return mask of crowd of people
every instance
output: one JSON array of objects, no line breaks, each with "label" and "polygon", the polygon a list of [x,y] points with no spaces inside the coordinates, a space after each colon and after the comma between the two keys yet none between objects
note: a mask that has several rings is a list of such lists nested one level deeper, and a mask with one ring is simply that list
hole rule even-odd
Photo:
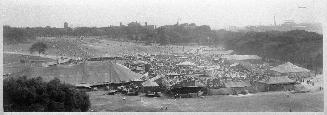
[{"label": "crowd of people", "polygon": [[[129,60],[124,65],[130,68],[135,68],[135,66],[141,67],[146,64],[140,64],[136,65],[131,62],[139,60],[146,62],[150,65],[150,69],[147,71],[136,71],[141,74],[148,73],[149,77],[154,77],[158,75],[164,75],[162,84],[166,84],[166,86],[173,86],[182,82],[196,81],[201,83],[210,88],[219,88],[224,87],[224,82],[231,81],[247,81],[251,83],[262,79],[270,75],[266,72],[268,64],[264,63],[260,64],[242,63],[238,63],[236,64],[231,61],[226,60],[222,59],[218,60],[213,60],[223,56],[221,55],[198,55],[188,53],[190,54],[176,55],[146,55],[144,56],[140,55],[134,56],[130,56]],[[195,64],[193,65],[179,65],[180,63],[188,61]]]}]

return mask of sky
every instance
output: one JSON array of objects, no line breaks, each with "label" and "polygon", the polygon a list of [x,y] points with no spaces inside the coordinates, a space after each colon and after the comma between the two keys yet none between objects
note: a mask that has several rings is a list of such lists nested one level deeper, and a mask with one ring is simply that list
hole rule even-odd
[{"label": "sky", "polygon": [[[147,22],[151,25],[157,25],[159,26],[176,24],[177,20],[180,23],[194,23],[198,25],[208,25],[212,28],[217,29],[225,28],[231,26],[265,25],[272,25],[274,22],[274,16],[275,16],[277,24],[281,24],[286,20],[293,20],[298,23],[303,22],[321,22],[325,15],[322,9],[326,7],[323,6],[325,0],[2,0],[1,5],[3,24],[18,27],[42,27],[46,26],[57,27],[63,27],[63,22],[68,22],[70,27],[86,26],[91,27],[103,27],[111,25],[117,25],[121,22],[126,25],[128,22],[137,21],[142,23]],[[307,7],[305,8],[298,8],[300,7]]]}]

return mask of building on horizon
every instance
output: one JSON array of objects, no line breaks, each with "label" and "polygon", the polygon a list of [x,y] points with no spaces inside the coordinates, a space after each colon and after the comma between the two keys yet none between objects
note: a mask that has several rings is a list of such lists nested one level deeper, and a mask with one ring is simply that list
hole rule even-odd
[{"label": "building on horizon", "polygon": [[69,28],[68,25],[68,23],[66,22],[64,22],[64,28]]}]

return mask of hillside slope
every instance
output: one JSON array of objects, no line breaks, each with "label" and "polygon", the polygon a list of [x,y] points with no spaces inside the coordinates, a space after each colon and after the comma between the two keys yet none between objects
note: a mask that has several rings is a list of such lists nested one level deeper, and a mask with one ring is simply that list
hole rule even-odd
[{"label": "hillside slope", "polygon": [[240,53],[245,54],[255,54],[267,58],[272,58],[277,59],[283,61],[289,61],[293,63],[298,64],[309,69],[314,70],[321,70],[323,63],[323,39],[322,35],[313,32],[309,32],[301,30],[293,30],[295,31],[281,32],[250,32],[245,34],[241,37],[227,40],[226,44],[227,48],[232,49]]}]

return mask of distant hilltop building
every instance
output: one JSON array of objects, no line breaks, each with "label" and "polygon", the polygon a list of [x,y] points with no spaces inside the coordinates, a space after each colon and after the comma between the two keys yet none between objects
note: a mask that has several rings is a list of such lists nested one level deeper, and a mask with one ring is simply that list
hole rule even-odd
[{"label": "distant hilltop building", "polygon": [[236,26],[229,26],[225,28],[227,29],[225,30],[230,31],[234,31],[235,32],[239,31],[239,28]]},{"label": "distant hilltop building", "polygon": [[133,26],[141,26],[141,24],[136,21],[135,22],[131,22],[126,25],[130,27]]},{"label": "distant hilltop building", "polygon": [[296,22],[295,24],[294,20],[285,20],[283,24],[280,26],[296,26]]},{"label": "distant hilltop building", "polygon": [[248,31],[262,32],[269,31],[283,31],[300,30],[304,30],[312,32],[316,32],[317,33],[322,34],[322,25],[318,23],[295,23],[294,20],[285,20],[281,25],[277,25],[263,26],[248,26],[243,30]]},{"label": "distant hilltop building", "polygon": [[66,22],[64,22],[64,28],[69,28],[68,25],[68,23]]}]

